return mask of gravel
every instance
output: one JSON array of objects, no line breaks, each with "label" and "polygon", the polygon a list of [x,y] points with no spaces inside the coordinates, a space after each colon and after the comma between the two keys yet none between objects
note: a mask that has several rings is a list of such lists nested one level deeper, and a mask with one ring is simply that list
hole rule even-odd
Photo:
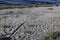
[{"label": "gravel", "polygon": [[[17,32],[16,31],[14,35],[12,35],[12,38],[17,40],[42,40],[42,39],[44,36],[47,36],[48,33],[50,33],[50,32],[54,32],[54,31],[60,31],[60,12],[59,12],[60,11],[60,7],[38,7],[38,8],[24,8],[24,9],[18,9],[17,7],[16,9],[4,9],[4,10],[0,10],[0,13],[1,15],[0,15],[0,18],[1,20],[0,20],[0,30],[1,32],[0,32],[0,36],[1,34],[8,36],[14,31],[14,29],[16,29],[21,23],[28,19],[28,21],[22,26],[17,31]],[[2,25],[6,24],[7,26],[10,26],[10,27],[4,28],[2,27]],[[53,10],[49,10],[48,8],[53,8]],[[10,14],[10,11],[14,11]],[[5,34],[3,30],[5,30],[6,32]],[[6,33],[9,33],[9,35],[6,34]],[[7,16],[6,18],[5,16]],[[7,13],[7,12],[9,12]],[[29,19],[28,19],[29,18]],[[2,31],[1,30],[2,30]]]}]

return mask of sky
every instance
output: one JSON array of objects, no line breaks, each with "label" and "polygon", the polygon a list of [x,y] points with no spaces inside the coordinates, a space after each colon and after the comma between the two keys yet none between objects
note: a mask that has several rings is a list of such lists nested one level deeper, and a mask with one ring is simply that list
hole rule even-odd
[{"label": "sky", "polygon": [[28,1],[32,1],[40,1],[45,2],[56,3],[60,3],[60,0],[31,0],[27,1],[29,0],[0,0],[0,3],[4,3],[13,4],[28,4],[32,3]]}]

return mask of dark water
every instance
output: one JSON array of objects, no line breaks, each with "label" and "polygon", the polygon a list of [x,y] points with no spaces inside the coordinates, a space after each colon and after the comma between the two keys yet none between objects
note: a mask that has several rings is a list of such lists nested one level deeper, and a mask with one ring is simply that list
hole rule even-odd
[{"label": "dark water", "polygon": [[0,0],[0,4],[29,4],[40,3],[60,3],[60,0]]}]

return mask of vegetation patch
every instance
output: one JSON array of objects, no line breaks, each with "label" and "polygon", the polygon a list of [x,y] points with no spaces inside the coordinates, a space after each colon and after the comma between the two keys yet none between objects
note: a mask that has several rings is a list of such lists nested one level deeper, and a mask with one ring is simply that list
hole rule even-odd
[{"label": "vegetation patch", "polygon": [[47,34],[49,35],[45,37],[44,40],[55,40],[60,37],[60,32],[56,31],[58,32],[54,32]]},{"label": "vegetation patch", "polygon": [[3,16],[2,18],[7,18],[7,16]]},{"label": "vegetation patch", "polygon": [[28,23],[27,26],[30,27],[34,27],[39,25],[31,24]]},{"label": "vegetation patch", "polygon": [[19,18],[19,16],[17,15],[14,17]]},{"label": "vegetation patch", "polygon": [[2,40],[2,38],[3,34],[0,34],[0,40]]},{"label": "vegetation patch", "polygon": [[13,13],[13,11],[8,12],[11,13]]},{"label": "vegetation patch", "polygon": [[30,27],[34,27],[36,25],[27,25]]},{"label": "vegetation patch", "polygon": [[2,24],[3,28],[7,28],[8,27],[5,23],[3,26]]},{"label": "vegetation patch", "polygon": [[33,32],[29,30],[25,30],[22,32],[32,34]]},{"label": "vegetation patch", "polygon": [[53,10],[53,8],[48,8],[48,10]]}]

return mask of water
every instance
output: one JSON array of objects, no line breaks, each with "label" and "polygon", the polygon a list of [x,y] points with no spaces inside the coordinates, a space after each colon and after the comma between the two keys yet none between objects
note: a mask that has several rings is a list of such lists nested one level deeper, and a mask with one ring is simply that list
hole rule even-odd
[{"label": "water", "polygon": [[52,3],[60,3],[60,0],[0,0],[0,4],[28,4],[39,3],[45,3],[43,2]]}]

